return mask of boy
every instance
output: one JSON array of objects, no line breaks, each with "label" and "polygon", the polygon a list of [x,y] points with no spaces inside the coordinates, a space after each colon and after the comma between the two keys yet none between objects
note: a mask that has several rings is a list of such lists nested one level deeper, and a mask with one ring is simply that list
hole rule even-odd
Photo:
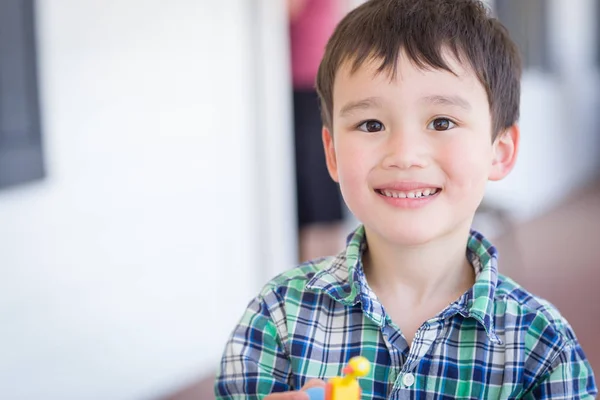
[{"label": "boy", "polygon": [[489,17],[484,6],[476,0],[370,0],[347,15],[340,23],[329,42],[316,80],[324,117],[323,139],[329,173],[339,184],[346,204],[362,224],[348,237],[347,248],[336,257],[309,262],[272,280],[248,307],[226,347],[216,385],[218,399],[306,399],[300,389],[339,374],[343,365],[353,356],[362,355],[372,362],[371,373],[360,381],[365,399],[459,398],[482,399],[570,399],[593,398],[597,392],[592,370],[569,324],[552,305],[532,295],[506,277],[498,274],[497,251],[482,235],[470,229],[474,214],[482,199],[487,181],[503,179],[513,168],[519,145],[518,118],[521,70],[516,48],[499,22]]}]

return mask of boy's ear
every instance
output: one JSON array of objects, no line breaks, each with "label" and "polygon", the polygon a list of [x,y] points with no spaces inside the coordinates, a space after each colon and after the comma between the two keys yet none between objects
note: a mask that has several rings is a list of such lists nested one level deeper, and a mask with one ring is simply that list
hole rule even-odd
[{"label": "boy's ear", "polygon": [[331,131],[327,127],[323,126],[322,133],[322,138],[324,147],[326,162],[329,173],[331,177],[335,182],[339,182],[337,163],[333,139],[333,135]]},{"label": "boy's ear", "polygon": [[519,127],[515,124],[498,135],[493,144],[492,162],[490,171],[489,180],[496,181],[500,180],[507,176],[510,173],[514,166],[516,161],[519,147],[520,133]]}]

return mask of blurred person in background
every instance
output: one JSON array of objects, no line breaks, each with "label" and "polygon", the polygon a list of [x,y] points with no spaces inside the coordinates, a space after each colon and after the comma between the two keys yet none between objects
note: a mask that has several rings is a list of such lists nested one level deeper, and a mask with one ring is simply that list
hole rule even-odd
[{"label": "blurred person in background", "polygon": [[323,55],[326,44],[336,25],[348,9],[347,0],[288,0],[288,7],[290,28],[291,63],[292,69],[295,149],[295,159],[297,203],[297,220],[299,232],[299,257],[301,262],[336,253],[344,247],[344,213],[342,200],[338,185],[331,179],[326,168],[324,152],[321,136],[322,124],[317,94],[315,88],[315,81],[320,61]]}]

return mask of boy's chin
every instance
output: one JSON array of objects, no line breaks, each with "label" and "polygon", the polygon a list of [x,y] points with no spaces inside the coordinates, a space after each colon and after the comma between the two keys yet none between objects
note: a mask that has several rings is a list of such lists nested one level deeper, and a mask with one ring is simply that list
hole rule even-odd
[{"label": "boy's chin", "polygon": [[416,227],[405,227],[398,228],[390,228],[378,230],[375,238],[370,238],[368,239],[382,240],[392,245],[395,245],[399,247],[416,247],[428,244],[443,236],[442,230],[437,227],[430,226]]}]

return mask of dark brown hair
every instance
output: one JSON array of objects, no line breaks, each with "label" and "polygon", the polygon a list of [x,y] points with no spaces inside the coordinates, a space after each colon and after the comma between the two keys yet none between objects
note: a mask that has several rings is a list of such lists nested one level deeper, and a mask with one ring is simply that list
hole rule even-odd
[{"label": "dark brown hair", "polygon": [[336,75],[343,63],[350,62],[352,72],[356,72],[365,61],[382,60],[378,72],[389,72],[391,77],[395,76],[398,57],[402,50],[420,68],[433,68],[446,70],[453,73],[443,57],[443,49],[448,48],[457,59],[471,67],[486,90],[492,118],[492,139],[517,122],[519,115],[521,62],[517,48],[502,24],[490,15],[485,5],[478,0],[369,0],[346,15],[336,28],[326,47],[325,53],[318,72],[316,86],[320,98],[323,122],[327,128],[332,129],[333,87]]}]

